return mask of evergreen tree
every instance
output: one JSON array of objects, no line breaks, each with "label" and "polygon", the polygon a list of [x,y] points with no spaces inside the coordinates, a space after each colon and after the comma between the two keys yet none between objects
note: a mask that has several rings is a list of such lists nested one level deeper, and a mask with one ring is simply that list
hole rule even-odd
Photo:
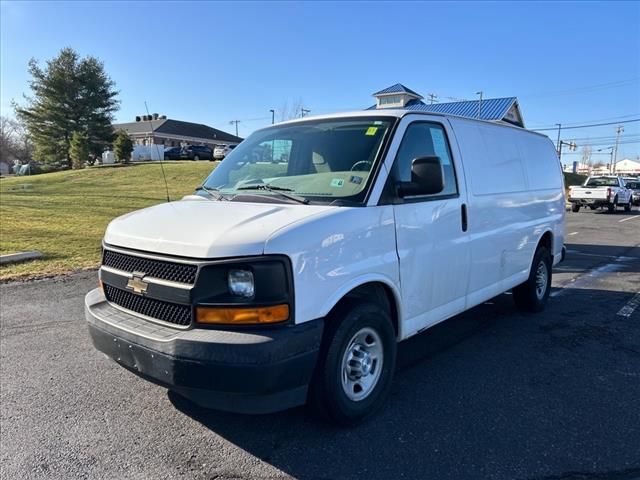
[{"label": "evergreen tree", "polygon": [[104,149],[110,145],[113,139],[112,122],[114,113],[118,107],[117,92],[114,88],[115,84],[105,72],[102,62],[91,56],[81,59],[76,51],[71,48],[64,48],[58,56],[46,62],[46,66],[42,68],[34,58],[29,62],[30,84],[33,96],[25,96],[26,106],[15,105],[16,114],[26,124],[35,147],[34,157],[38,160],[48,162],[65,160],[68,168],[71,159],[70,150],[72,132],[85,132],[88,142],[89,152],[94,155],[100,155]]},{"label": "evergreen tree", "polygon": [[74,169],[82,168],[89,159],[90,149],[90,144],[88,135],[77,131],[74,131],[71,136],[70,146],[69,151],[72,167]]},{"label": "evergreen tree", "polygon": [[116,159],[119,162],[125,163],[129,163],[133,149],[133,143],[127,132],[123,130],[119,130],[116,135],[116,137],[113,144],[113,148]]}]

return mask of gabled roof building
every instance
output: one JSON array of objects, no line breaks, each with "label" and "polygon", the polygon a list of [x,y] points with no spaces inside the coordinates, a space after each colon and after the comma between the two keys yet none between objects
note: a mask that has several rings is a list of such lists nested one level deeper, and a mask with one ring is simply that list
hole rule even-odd
[{"label": "gabled roof building", "polygon": [[165,147],[178,146],[185,144],[194,145],[206,145],[212,147],[219,144],[234,145],[240,143],[243,139],[229,133],[201,124],[171,119],[155,114],[151,116],[137,116],[135,122],[113,124],[114,131],[123,130],[127,132],[136,145],[164,145]]},{"label": "gabled roof building", "polygon": [[434,112],[506,123],[524,128],[524,122],[518,101],[516,97],[493,98],[478,100],[426,104],[421,95],[405,86],[399,83],[372,94],[376,99],[376,104],[368,108],[372,110],[375,109],[396,108],[426,112]]}]

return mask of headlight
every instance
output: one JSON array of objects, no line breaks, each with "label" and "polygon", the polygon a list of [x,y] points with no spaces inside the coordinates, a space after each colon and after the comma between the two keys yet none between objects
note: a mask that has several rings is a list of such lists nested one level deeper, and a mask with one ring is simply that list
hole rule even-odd
[{"label": "headlight", "polygon": [[255,286],[253,273],[248,270],[231,269],[228,273],[228,286],[231,293],[246,298],[250,298],[254,297],[255,291]]}]

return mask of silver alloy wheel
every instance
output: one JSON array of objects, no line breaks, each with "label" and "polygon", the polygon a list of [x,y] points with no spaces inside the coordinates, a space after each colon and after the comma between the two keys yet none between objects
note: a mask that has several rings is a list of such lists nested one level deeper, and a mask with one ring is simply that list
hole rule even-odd
[{"label": "silver alloy wheel", "polygon": [[344,352],[341,369],[341,381],[343,389],[348,398],[353,401],[361,401],[371,394],[378,382],[382,371],[384,358],[382,341],[380,336],[373,328],[365,327],[354,334]]},{"label": "silver alloy wheel", "polygon": [[540,301],[544,296],[547,288],[548,278],[548,272],[546,263],[544,261],[540,261],[536,271],[536,296]]}]

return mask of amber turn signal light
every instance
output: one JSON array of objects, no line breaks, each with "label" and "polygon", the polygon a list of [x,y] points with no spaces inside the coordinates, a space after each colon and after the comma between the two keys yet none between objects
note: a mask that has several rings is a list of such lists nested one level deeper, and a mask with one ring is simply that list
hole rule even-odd
[{"label": "amber turn signal light", "polygon": [[289,319],[289,306],[285,304],[265,307],[230,307],[196,307],[196,318],[197,322],[205,324],[216,324],[239,325],[280,323]]}]

